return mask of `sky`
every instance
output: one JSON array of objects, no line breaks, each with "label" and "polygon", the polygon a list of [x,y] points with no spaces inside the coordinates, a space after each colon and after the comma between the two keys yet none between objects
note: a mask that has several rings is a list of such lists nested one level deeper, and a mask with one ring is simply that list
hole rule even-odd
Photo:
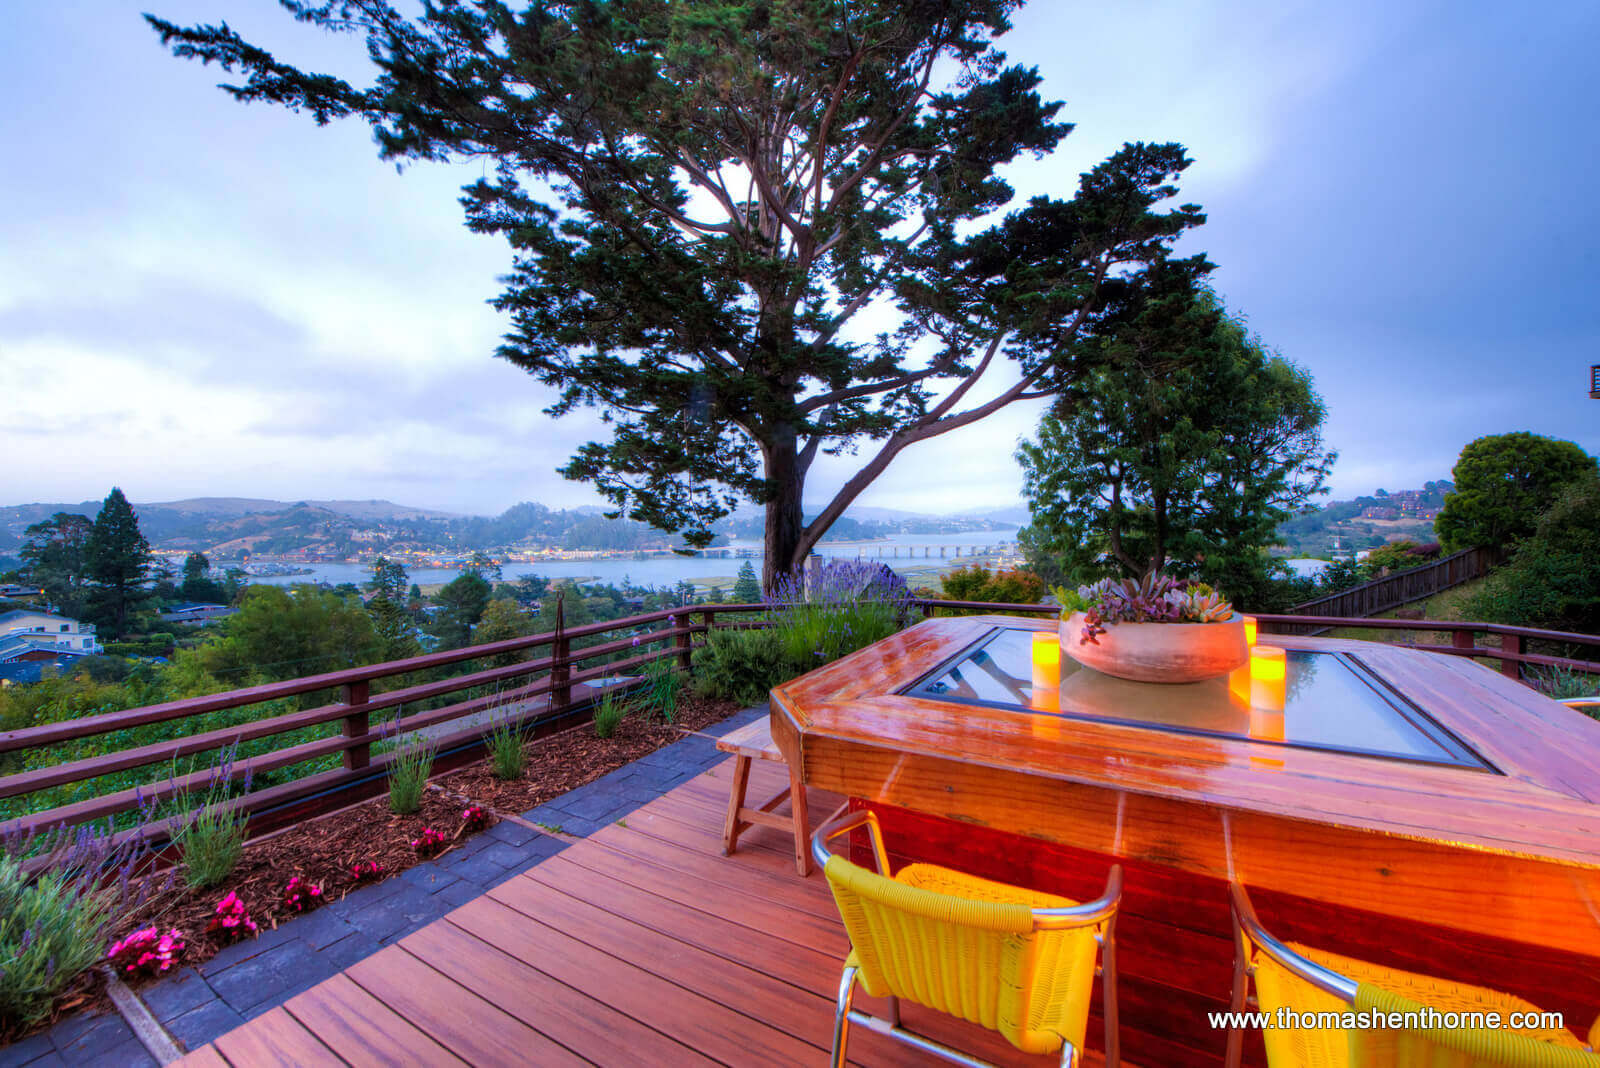
[{"label": "sky", "polygon": [[[481,165],[386,165],[359,121],[318,127],[307,117],[226,97],[218,70],[170,57],[131,6],[107,0],[15,5],[0,50],[0,452],[0,504],[97,499],[116,483],[136,502],[203,496],[387,499],[450,511],[493,514],[523,499],[567,506],[602,503],[590,488],[555,474],[577,446],[604,433],[593,413],[547,418],[550,391],[492,353],[508,323],[488,305],[511,258],[501,239],[467,233],[456,196]],[[1195,159],[1182,188],[1209,220],[1185,245],[1219,264],[1213,284],[1269,346],[1310,370],[1327,405],[1333,497],[1409,488],[1447,475],[1464,443],[1486,434],[1525,430],[1574,441],[1600,454],[1600,401],[1587,399],[1588,365],[1600,362],[1596,119],[1600,4],[1562,0],[1530,10],[1478,0],[1445,3],[1135,0],[1105,5],[1033,0],[1003,43],[1012,61],[1037,66],[1075,131],[1049,160],[1017,164],[1008,175],[1020,195],[1071,195],[1079,174],[1130,140],[1183,142]],[[1022,482],[1012,454],[1042,413],[1038,401],[905,451],[858,504],[945,514],[1017,504]],[[182,24],[226,22],[282,59],[366,80],[361,41],[298,25],[267,0],[148,0],[156,14]],[[855,469],[849,456],[814,467],[806,500],[823,501]]]}]

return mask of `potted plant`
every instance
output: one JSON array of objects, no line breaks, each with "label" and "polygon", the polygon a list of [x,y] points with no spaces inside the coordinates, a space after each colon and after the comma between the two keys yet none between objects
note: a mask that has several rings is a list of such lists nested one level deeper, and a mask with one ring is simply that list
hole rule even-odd
[{"label": "potted plant", "polygon": [[1119,678],[1156,683],[1188,683],[1222,675],[1248,662],[1249,654],[1243,620],[1228,601],[1205,584],[1188,582],[1154,572],[1137,581],[1107,579],[1059,597],[1063,606],[1060,633],[1062,651],[1084,666]]}]

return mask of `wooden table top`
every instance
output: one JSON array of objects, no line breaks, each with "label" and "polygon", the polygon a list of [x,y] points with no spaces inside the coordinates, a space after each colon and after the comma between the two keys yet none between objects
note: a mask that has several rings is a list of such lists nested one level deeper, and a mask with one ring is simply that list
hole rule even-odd
[{"label": "wooden table top", "polygon": [[1600,866],[1600,724],[1466,658],[1449,657],[1375,643],[1272,635],[1261,640],[1290,649],[1353,652],[1370,669],[1498,768],[1500,773],[1258,743],[1245,738],[1166,733],[1155,729],[908,696],[898,692],[998,627],[1051,630],[1057,623],[1004,615],[929,620],[773,690],[774,732],[780,743],[798,737],[799,760],[816,741],[931,758],[1046,783],[1056,781],[1426,840],[1456,848],[1528,857],[1585,868],[1585,883]]}]

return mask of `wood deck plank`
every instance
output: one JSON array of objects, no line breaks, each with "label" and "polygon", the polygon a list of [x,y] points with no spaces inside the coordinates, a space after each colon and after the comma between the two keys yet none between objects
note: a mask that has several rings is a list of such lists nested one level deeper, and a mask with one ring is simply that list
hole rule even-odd
[{"label": "wood deck plank", "polygon": [[391,946],[349,968],[344,974],[460,1058],[474,1064],[530,1063],[580,1065],[584,1060],[491,1003],[497,992],[489,988],[480,994],[466,989],[397,946]]},{"label": "wood deck plank", "polygon": [[187,1054],[177,1063],[180,1068],[231,1068],[227,1061],[216,1050],[214,1046],[208,1045]]},{"label": "wood deck plank", "polygon": [[574,989],[457,925],[435,923],[401,940],[400,946],[470,990],[493,990],[495,1004],[569,1049],[581,1050],[585,1058],[615,1064],[636,1059],[658,1064],[707,1065],[715,1063],[592,996]]},{"label": "wood deck plank", "polygon": [[[640,1063],[825,1064],[837,984],[848,943],[820,872],[804,880],[795,874],[788,836],[752,829],[733,858],[720,855],[725,774],[696,779],[629,815],[626,827],[608,827],[392,946],[191,1055],[199,1068],[290,1063],[375,1065]],[[1004,1065],[1041,1065],[1045,1059],[1023,1056],[992,1032],[908,1006],[905,1019],[934,1038]],[[851,1037],[852,1065],[896,1066],[926,1063],[923,1054],[859,1028]],[[762,788],[782,786],[783,767],[759,764]],[[874,1000],[858,996],[859,1007],[881,1012]],[[828,795],[817,790],[811,801],[821,811]]]},{"label": "wood deck plank", "polygon": [[663,980],[628,960],[610,956],[585,942],[586,931],[564,932],[534,920],[487,895],[456,910],[445,920],[500,946],[511,955],[550,969],[556,977],[592,989],[614,1008],[650,1026],[673,1033],[683,1043],[727,1064],[751,1063],[795,1063],[813,1057],[816,1051],[804,1042],[776,1028],[743,1019],[737,1032],[726,1027],[728,1009],[694,991],[699,977],[683,976],[684,986]]},{"label": "wood deck plank", "polygon": [[233,1066],[274,1064],[315,1065],[338,1065],[342,1063],[335,1053],[279,1006],[263,1014],[250,1026],[238,1028],[219,1038],[215,1044],[216,1050]]},{"label": "wood deck plank", "polygon": [[352,1067],[465,1065],[461,1060],[341,973],[291,999],[283,1008]]},{"label": "wood deck plank", "polygon": [[[612,948],[624,952],[632,945],[645,965],[660,963],[659,974],[694,974],[708,984],[704,992],[744,1012],[754,1012],[818,1047],[819,1054],[830,1050],[834,999],[844,959],[806,951],[772,937],[760,943],[761,933],[738,929],[715,917],[680,908],[664,932],[647,927],[647,919],[676,904],[656,897],[642,910],[639,892],[631,891],[620,901],[593,901],[593,880],[571,879],[574,868],[566,868],[565,891],[544,880],[541,866],[496,888],[491,895],[526,914],[570,924],[580,923],[583,910],[609,915],[604,937]],[[935,1013],[908,1014],[930,1036],[1002,1063],[1018,1059],[1018,1052],[997,1035]],[[926,1064],[926,1057],[862,1028],[851,1037],[851,1049],[870,1064]],[[857,1005],[871,1011],[882,1011],[873,1000],[861,995]],[[555,866],[554,881],[563,881],[560,866]]]}]

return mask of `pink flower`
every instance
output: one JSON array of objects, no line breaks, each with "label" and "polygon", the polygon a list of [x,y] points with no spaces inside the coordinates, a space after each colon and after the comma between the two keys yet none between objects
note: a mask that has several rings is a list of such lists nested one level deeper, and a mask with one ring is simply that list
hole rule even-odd
[{"label": "pink flower", "polygon": [[374,860],[356,862],[351,869],[352,876],[358,881],[364,881],[380,877],[385,869]]},{"label": "pink flower", "polygon": [[439,851],[447,839],[441,832],[433,828],[424,828],[419,837],[411,842],[412,847],[419,855],[429,856]]},{"label": "pink flower", "polygon": [[315,905],[322,893],[320,886],[313,885],[303,880],[298,876],[293,876],[286,885],[283,898],[284,906],[296,912],[302,912]]},{"label": "pink flower", "polygon": [[259,933],[258,926],[249,915],[242,900],[231,890],[218,904],[207,927],[207,933],[221,933],[231,939],[237,939],[247,933],[253,936]]},{"label": "pink flower", "polygon": [[490,821],[490,813],[479,805],[472,805],[463,810],[461,816],[463,823],[468,829],[477,830],[487,826]]},{"label": "pink flower", "polygon": [[185,940],[177,929],[171,929],[164,935],[159,935],[155,926],[139,929],[112,944],[106,957],[113,967],[129,975],[140,973],[161,974],[170,969],[185,949]]}]

